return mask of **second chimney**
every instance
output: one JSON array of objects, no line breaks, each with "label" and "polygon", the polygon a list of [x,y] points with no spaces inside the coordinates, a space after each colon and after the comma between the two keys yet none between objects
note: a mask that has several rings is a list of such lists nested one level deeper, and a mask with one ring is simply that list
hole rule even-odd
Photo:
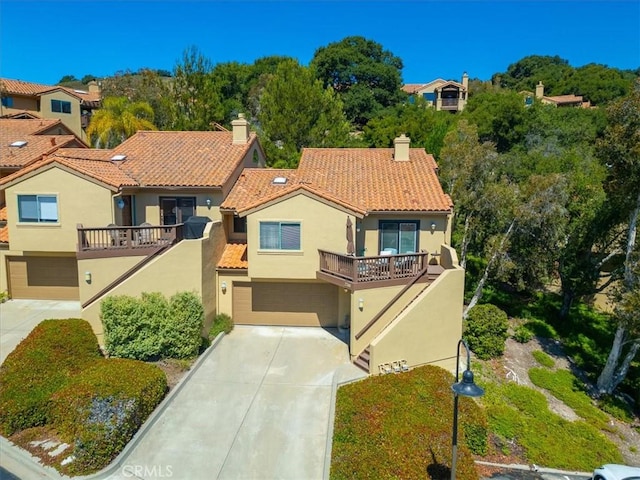
[{"label": "second chimney", "polygon": [[249,138],[249,122],[245,118],[243,113],[238,113],[238,119],[232,121],[233,140],[233,144],[246,144]]},{"label": "second chimney", "polygon": [[536,98],[542,98],[544,95],[544,86],[541,80],[536,86],[536,92],[535,94]]},{"label": "second chimney", "polygon": [[405,134],[401,134],[400,137],[394,138],[394,160],[399,161],[409,161],[409,155],[410,139]]}]

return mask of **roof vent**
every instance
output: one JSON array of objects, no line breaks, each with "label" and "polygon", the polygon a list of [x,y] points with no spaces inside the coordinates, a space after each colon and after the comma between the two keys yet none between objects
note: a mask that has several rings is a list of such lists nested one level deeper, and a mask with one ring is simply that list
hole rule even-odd
[{"label": "roof vent", "polygon": [[285,185],[287,182],[287,178],[285,177],[275,177],[272,182],[272,184],[277,185]]},{"label": "roof vent", "polygon": [[122,154],[119,154],[112,156],[110,160],[113,161],[124,161],[127,157],[126,155]]},{"label": "roof vent", "polygon": [[20,148],[25,146],[29,142],[25,141],[15,141],[10,144],[11,147],[16,147]]}]

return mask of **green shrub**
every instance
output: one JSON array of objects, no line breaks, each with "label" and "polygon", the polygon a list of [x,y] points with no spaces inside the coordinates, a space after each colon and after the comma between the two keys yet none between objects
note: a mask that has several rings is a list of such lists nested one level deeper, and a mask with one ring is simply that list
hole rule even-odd
[{"label": "green shrub", "polygon": [[46,320],[40,323],[9,355],[0,369],[0,428],[5,437],[27,428],[46,424],[49,416],[49,399],[52,394],[66,385],[74,374],[83,370],[98,360],[102,358],[95,335],[87,322],[80,319],[67,319],[63,320]]},{"label": "green shrub", "polygon": [[555,362],[553,358],[549,355],[539,350],[532,351],[532,355],[537,362],[541,365],[548,368],[552,368],[555,366]]},{"label": "green shrub", "polygon": [[209,333],[209,339],[212,340],[216,338],[218,334],[223,333],[229,334],[233,329],[234,325],[232,319],[228,314],[224,313],[219,313],[215,318]]},{"label": "green shrub", "polygon": [[508,337],[508,319],[506,313],[495,306],[490,304],[475,305],[469,312],[466,322],[463,337],[468,343],[471,350],[481,359],[488,359],[500,356],[504,353],[505,342]]},{"label": "green shrub", "polygon": [[106,298],[101,305],[101,318],[104,326],[105,346],[110,356],[143,360],[163,358],[184,358],[197,355],[200,349],[204,311],[201,301],[196,294],[189,292],[179,292],[168,301],[161,293],[143,293],[140,299],[128,296],[115,296]]},{"label": "green shrub", "polygon": [[169,309],[168,314],[163,325],[163,356],[182,359],[197,356],[202,342],[202,332],[204,317],[204,308],[198,296],[191,292],[180,292],[171,297],[169,304]]},{"label": "green shrub", "polygon": [[519,343],[528,343],[534,336],[532,332],[527,328],[523,325],[520,325],[515,328],[514,333],[511,337]]},{"label": "green shrub", "polygon": [[74,461],[70,467],[70,473],[85,474],[104,468],[119,453],[165,395],[167,388],[166,376],[158,367],[133,360],[123,359],[105,359],[77,375],[62,389],[52,396],[52,424],[66,441],[74,445]]},{"label": "green shrub", "polygon": [[156,357],[160,354],[161,345],[158,334],[159,328],[159,323],[150,323],[148,319],[153,318],[154,297],[148,302],[128,296],[109,296],[101,302],[101,317],[104,329],[105,348],[110,356],[144,360]]},{"label": "green shrub", "polygon": [[600,398],[598,402],[600,409],[616,418],[617,419],[629,423],[633,422],[634,418],[634,414],[630,405],[623,399],[617,396],[611,395],[605,395]]},{"label": "green shrub", "polygon": [[553,339],[557,339],[558,335],[556,331],[552,326],[545,322],[537,319],[527,321],[523,326],[528,330],[534,335],[539,337]]}]

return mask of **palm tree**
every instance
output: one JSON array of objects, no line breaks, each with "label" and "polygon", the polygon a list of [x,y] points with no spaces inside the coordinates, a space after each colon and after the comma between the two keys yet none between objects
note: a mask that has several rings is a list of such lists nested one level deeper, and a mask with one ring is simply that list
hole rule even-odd
[{"label": "palm tree", "polygon": [[131,102],[125,97],[107,97],[103,99],[102,106],[91,118],[87,131],[91,144],[98,148],[112,148],[121,143],[139,130],[158,130],[153,123],[154,112],[151,106],[145,101]]}]

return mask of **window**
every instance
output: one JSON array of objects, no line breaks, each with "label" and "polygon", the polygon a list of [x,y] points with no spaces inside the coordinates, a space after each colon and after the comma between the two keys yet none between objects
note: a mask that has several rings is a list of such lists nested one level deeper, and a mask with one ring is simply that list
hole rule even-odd
[{"label": "window", "polygon": [[260,222],[260,249],[267,250],[300,250],[301,246],[300,237],[301,226],[300,223],[284,222]]},{"label": "window", "polygon": [[14,104],[13,98],[11,97],[2,97],[1,102],[2,106],[9,108],[12,108]]},{"label": "window", "polygon": [[64,113],[69,114],[71,113],[71,102],[67,101],[55,100],[51,99],[51,108],[52,112]]},{"label": "window", "polygon": [[54,223],[58,222],[58,216],[57,197],[54,195],[18,195],[19,222],[49,223]]},{"label": "window", "polygon": [[409,220],[405,221],[380,221],[379,229],[380,233],[380,253],[386,249],[394,251],[399,254],[410,253],[414,253],[418,251],[418,241],[419,221],[414,221]]},{"label": "window", "polygon": [[193,197],[160,197],[161,219],[162,225],[173,225],[183,223],[189,218],[195,214],[195,207],[196,199]]},{"label": "window", "polygon": [[246,228],[247,224],[246,221],[246,217],[233,217],[233,232],[236,233],[246,233]]}]

